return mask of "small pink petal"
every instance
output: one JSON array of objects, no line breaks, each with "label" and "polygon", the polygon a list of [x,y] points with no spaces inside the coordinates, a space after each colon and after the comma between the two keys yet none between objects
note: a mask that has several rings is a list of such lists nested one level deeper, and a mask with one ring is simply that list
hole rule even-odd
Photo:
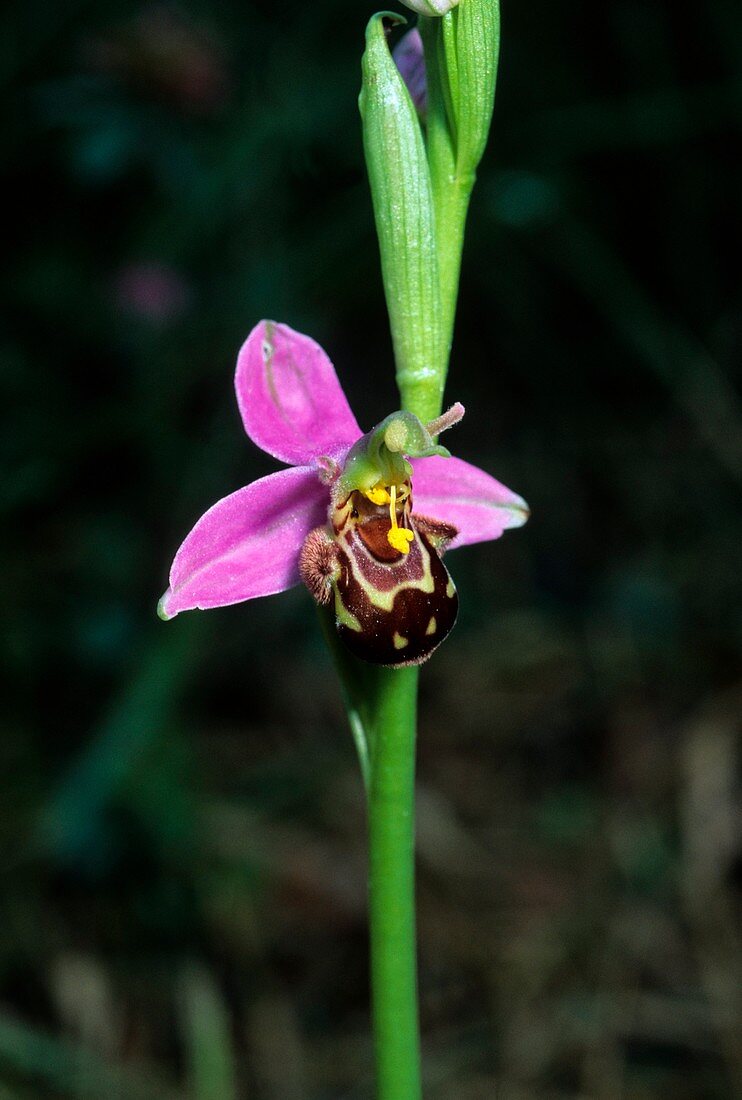
[{"label": "small pink petal", "polygon": [[299,467],[268,475],[220,500],[204,514],[186,538],[175,556],[170,575],[170,587],[161,600],[159,611],[163,618],[171,618],[185,610],[219,607],[282,591],[299,583],[298,558],[303,542],[310,530],[326,522],[329,490],[319,482],[315,469]]},{"label": "small pink petal", "polygon": [[323,452],[354,442],[362,433],[348,404],[332,364],[325,352],[316,342],[285,325],[263,320],[253,329],[239,353],[235,381],[238,404],[247,434],[262,449],[280,460],[293,465],[304,465]]},{"label": "small pink petal", "polygon": [[427,110],[427,88],[426,67],[423,43],[419,30],[415,27],[404,35],[399,41],[392,52],[393,59],[402,77],[417,111],[424,116]]},{"label": "small pink petal", "polygon": [[507,529],[522,526],[528,517],[528,508],[524,500],[481,469],[455,457],[433,456],[412,461],[413,511],[454,525],[460,532],[451,544],[451,548],[497,538]]}]

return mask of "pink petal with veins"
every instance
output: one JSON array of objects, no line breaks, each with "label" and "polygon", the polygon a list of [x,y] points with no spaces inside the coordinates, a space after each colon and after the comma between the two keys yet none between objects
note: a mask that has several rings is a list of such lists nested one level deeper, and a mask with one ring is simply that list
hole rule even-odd
[{"label": "pink petal with veins", "polygon": [[320,454],[354,442],[362,433],[351,411],[333,366],[323,349],[312,339],[295,331],[288,326],[270,321],[262,321],[253,329],[239,353],[235,379],[237,400],[247,434],[259,447],[279,460],[292,465],[306,465]]},{"label": "pink petal with veins", "polygon": [[178,550],[170,574],[170,587],[161,600],[159,611],[163,618],[171,618],[185,610],[219,607],[282,591],[299,583],[298,559],[301,546],[309,531],[327,521],[328,491],[320,482],[314,469],[299,467],[268,475],[220,500],[201,517]]},{"label": "pink petal with veins", "polygon": [[497,538],[507,529],[521,526],[526,522],[529,512],[524,500],[481,469],[455,457],[448,458],[433,456],[412,461],[413,512],[453,524],[460,532],[451,544],[451,548]]}]

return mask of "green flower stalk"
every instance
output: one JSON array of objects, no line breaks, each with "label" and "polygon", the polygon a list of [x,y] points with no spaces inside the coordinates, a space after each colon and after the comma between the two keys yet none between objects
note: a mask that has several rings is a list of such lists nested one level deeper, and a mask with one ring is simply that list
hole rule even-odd
[{"label": "green flower stalk", "polygon": [[[417,111],[424,99],[417,79],[414,102],[389,51],[386,32],[401,22],[397,16],[378,14],[368,24],[360,101],[365,153],[380,249],[382,274],[395,356],[397,381],[404,410],[429,423],[440,414],[452,339],[465,226],[469,200],[491,122],[499,45],[499,11],[497,0],[404,0],[421,15],[419,23],[427,70],[426,124],[424,131]],[[372,748],[367,764],[367,786],[369,806],[371,968],[378,1100],[419,1100],[421,1084],[416,976],[414,893],[414,795],[417,668],[380,670],[370,725]],[[427,423],[432,438],[436,424]]]}]

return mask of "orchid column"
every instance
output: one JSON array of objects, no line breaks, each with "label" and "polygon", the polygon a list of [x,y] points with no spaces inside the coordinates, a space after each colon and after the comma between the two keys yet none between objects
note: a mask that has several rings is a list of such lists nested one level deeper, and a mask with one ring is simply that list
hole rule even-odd
[{"label": "orchid column", "polygon": [[[402,408],[431,423],[440,415],[452,339],[465,221],[476,170],[486,142],[493,106],[499,41],[498,0],[403,0],[420,15],[419,30],[410,32],[401,67],[425,64],[427,95],[416,81],[415,102],[389,50],[387,32],[405,20],[384,13],[373,16],[367,28],[360,101],[365,154],[371,188]],[[377,671],[374,704],[365,703],[369,745],[367,768],[369,811],[371,961],[378,1100],[414,1100],[421,1095],[414,900],[414,797],[417,667]],[[350,721],[362,722],[363,701],[355,703],[348,691]]]}]

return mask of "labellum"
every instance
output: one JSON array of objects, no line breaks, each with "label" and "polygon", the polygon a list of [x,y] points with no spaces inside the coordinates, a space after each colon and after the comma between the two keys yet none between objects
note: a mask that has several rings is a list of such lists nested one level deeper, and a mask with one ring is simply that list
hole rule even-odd
[{"label": "labellum", "polygon": [[[431,432],[408,414],[394,414],[355,445],[333,487],[328,526],[314,529],[305,541],[300,558],[300,575],[319,604],[334,603],[335,623],[339,638],[356,656],[368,662],[393,667],[422,664],[451,631],[458,614],[458,598],[454,583],[441,557],[446,545],[457,534],[455,527],[430,518],[413,514],[413,490],[410,465],[401,454],[448,454],[434,442]],[[459,418],[459,405],[451,415],[430,426],[440,431]]]}]

